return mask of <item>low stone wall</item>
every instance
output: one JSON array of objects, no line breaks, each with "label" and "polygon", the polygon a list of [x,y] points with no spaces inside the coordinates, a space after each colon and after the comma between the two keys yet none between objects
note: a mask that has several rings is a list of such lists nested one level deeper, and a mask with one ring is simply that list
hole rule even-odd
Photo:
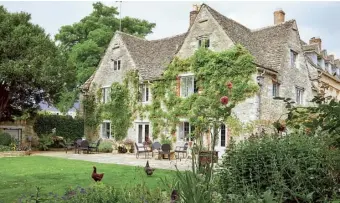
[{"label": "low stone wall", "polygon": [[7,151],[5,152],[0,152],[0,158],[3,157],[12,157],[25,156],[26,154],[26,152],[24,151]]}]

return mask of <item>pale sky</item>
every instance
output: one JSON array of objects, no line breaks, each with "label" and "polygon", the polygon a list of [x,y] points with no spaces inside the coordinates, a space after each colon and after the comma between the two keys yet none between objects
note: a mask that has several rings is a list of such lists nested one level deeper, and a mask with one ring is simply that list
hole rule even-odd
[{"label": "pale sky", "polygon": [[[340,58],[340,2],[294,2],[257,2],[215,1],[206,1],[205,3],[222,14],[252,29],[273,25],[273,12],[278,8],[284,9],[286,16],[286,20],[296,19],[302,40],[308,42],[311,37],[321,37],[322,41],[322,48],[327,50],[328,54],[335,54],[335,58]],[[156,23],[156,27],[153,31],[153,34],[148,35],[146,39],[157,39],[174,35],[186,32],[189,24],[189,13],[192,9],[192,5],[196,3],[202,3],[202,1],[154,1],[123,1],[122,6],[122,16],[129,16],[146,20]],[[0,3],[11,12],[25,11],[32,15],[32,22],[38,24],[53,36],[57,33],[59,28],[63,25],[68,25],[78,21],[87,15],[92,11],[92,1],[26,1],[22,2],[16,1],[0,1]],[[114,1],[104,1],[105,4],[118,7],[120,5]]]}]

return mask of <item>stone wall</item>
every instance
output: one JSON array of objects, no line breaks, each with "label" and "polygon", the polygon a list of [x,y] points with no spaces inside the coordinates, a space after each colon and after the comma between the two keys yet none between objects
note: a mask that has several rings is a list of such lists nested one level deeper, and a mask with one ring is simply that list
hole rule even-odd
[{"label": "stone wall", "polygon": [[[110,87],[113,82],[117,82],[122,83],[126,73],[131,70],[136,68],[125,46],[118,33],[116,34],[110,43],[103,58],[102,59],[96,72],[93,80],[91,84],[92,89],[96,83],[97,88],[106,87]],[[113,61],[118,59],[122,60],[121,61],[121,66],[120,70],[113,70]],[[119,48],[113,48],[118,44],[119,44]]]},{"label": "stone wall", "polygon": [[217,51],[221,51],[229,48],[234,45],[230,38],[226,34],[216,21],[207,10],[204,6],[201,11],[200,11],[183,44],[177,55],[181,58],[187,58],[193,55],[198,48],[198,37],[205,36],[209,36],[210,42],[210,49]]}]

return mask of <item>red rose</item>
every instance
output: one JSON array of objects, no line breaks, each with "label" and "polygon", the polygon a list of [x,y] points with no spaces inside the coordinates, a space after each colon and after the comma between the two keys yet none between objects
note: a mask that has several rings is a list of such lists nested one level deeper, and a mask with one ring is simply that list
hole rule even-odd
[{"label": "red rose", "polygon": [[229,100],[227,96],[222,96],[224,97],[221,97],[220,101],[223,105],[227,105],[228,104],[228,100]]},{"label": "red rose", "polygon": [[229,89],[232,89],[233,85],[231,82],[227,82],[226,85]]}]

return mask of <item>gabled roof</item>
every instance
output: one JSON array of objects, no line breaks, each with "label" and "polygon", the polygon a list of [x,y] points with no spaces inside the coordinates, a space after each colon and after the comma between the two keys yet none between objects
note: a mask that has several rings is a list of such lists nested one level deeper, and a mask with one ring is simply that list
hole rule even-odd
[{"label": "gabled roof", "polygon": [[315,51],[313,52],[319,53],[319,45],[317,44],[308,44],[310,45],[307,44],[305,45],[303,45],[303,51],[308,52]]},{"label": "gabled roof", "polygon": [[139,73],[143,80],[151,80],[158,79],[171,61],[180,46],[183,42],[186,35],[186,33],[167,38],[156,40],[147,40],[136,37],[125,33],[119,32],[122,39],[137,67],[136,67]]},{"label": "gabled roof", "polygon": [[235,44],[239,43],[240,44],[250,51],[250,52],[255,58],[255,62],[259,65],[276,70],[280,70],[279,69],[284,51],[284,46],[287,42],[288,38],[288,32],[293,26],[296,20],[291,20],[277,25],[271,26],[256,30],[251,30],[248,28],[233,20],[226,17],[218,12],[207,5],[203,4],[202,6],[205,6],[215,19],[220,25],[228,36]]}]

